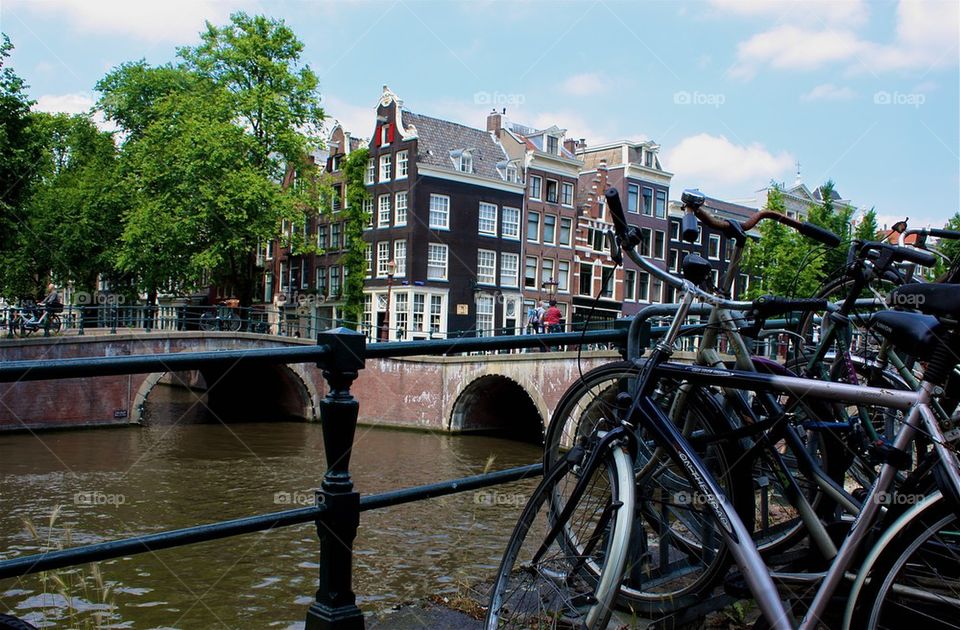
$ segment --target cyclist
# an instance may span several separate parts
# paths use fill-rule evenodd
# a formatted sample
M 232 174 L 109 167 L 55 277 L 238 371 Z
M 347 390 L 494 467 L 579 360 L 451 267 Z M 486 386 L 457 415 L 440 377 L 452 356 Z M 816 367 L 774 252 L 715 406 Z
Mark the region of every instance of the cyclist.
M 544 326 L 544 331 L 550 333 L 563 332 L 560 323 L 562 315 L 561 312 L 557 306 L 556 300 L 550 300 L 548 308 L 544 312 L 542 319 Z

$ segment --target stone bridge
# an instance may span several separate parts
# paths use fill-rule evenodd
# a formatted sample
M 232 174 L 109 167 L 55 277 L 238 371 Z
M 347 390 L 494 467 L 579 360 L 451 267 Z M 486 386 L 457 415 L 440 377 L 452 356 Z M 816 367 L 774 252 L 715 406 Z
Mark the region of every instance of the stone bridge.
M 351 390 L 359 401 L 361 423 L 453 432 L 489 431 L 524 440 L 539 439 L 560 396 L 579 376 L 576 352 L 525 353 L 369 360 Z M 214 418 L 225 422 L 288 419 L 317 420 L 318 404 L 327 387 L 318 369 L 310 363 L 262 367 L 142 374 L 0 384 L 0 431 L 146 423 L 144 408 L 159 384 L 174 385 L 194 394 L 187 406 L 203 405 Z M 307 340 L 245 333 L 158 332 L 153 333 L 44 338 L 0 341 L 0 359 L 8 361 L 247 349 L 309 344 Z M 579 369 L 586 371 L 615 357 L 615 353 L 590 351 L 582 354 Z

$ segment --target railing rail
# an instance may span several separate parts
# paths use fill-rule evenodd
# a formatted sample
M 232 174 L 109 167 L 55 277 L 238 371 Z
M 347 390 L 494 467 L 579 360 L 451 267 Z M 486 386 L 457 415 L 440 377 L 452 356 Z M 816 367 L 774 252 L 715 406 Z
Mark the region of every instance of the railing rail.
M 316 362 L 328 384 L 327 393 L 319 405 L 327 467 L 313 506 L 257 515 L 135 537 L 43 553 L 0 561 L 0 578 L 9 578 L 86 563 L 224 538 L 279 527 L 315 521 L 320 542 L 319 586 L 315 600 L 306 613 L 306 629 L 338 630 L 363 628 L 363 618 L 352 589 L 352 548 L 361 512 L 515 481 L 542 474 L 541 463 L 362 497 L 353 488 L 349 467 L 360 405 L 349 389 L 368 358 L 379 358 L 491 351 L 514 348 L 544 348 L 604 343 L 625 344 L 627 332 L 626 326 L 611 330 L 383 343 L 368 346 L 364 334 L 341 328 L 317 334 L 317 345 L 213 352 L 192 352 L 71 359 L 60 361 L 19 361 L 0 363 L 0 382 L 69 378 L 190 369 L 239 361 L 264 364 Z

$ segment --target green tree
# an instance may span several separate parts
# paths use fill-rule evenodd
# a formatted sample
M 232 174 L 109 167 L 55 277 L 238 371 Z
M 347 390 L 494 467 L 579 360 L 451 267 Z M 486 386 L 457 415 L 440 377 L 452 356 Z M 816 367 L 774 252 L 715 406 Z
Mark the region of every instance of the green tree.
M 96 84 L 95 89 L 102 94 L 96 106 L 103 112 L 106 119 L 113 121 L 125 132 L 125 141 L 137 141 L 151 124 L 156 121 L 160 113 L 159 104 L 164 98 L 180 93 L 189 92 L 199 87 L 200 79 L 194 74 L 181 68 L 170 65 L 151 67 L 143 60 L 121 64 L 110 72 Z
M 838 208 L 834 201 L 835 186 L 832 180 L 828 180 L 820 189 L 822 204 L 811 204 L 808 210 L 808 221 L 831 231 L 840 237 L 842 241 L 841 245 L 833 248 L 824 248 L 822 268 L 827 275 L 832 275 L 842 270 L 846 262 L 847 251 L 850 238 L 850 225 L 854 209 L 850 206 L 845 204 Z
M 877 239 L 877 235 L 879 231 L 879 226 L 875 209 L 873 207 L 865 213 L 863 218 L 857 226 L 854 235 L 855 238 L 863 241 L 872 241 Z
M 759 229 L 761 239 L 748 243 L 744 256 L 743 269 L 753 280 L 747 297 L 752 299 L 765 294 L 805 297 L 815 293 L 821 282 L 821 263 L 817 253 L 812 247 L 812 242 L 776 221 L 767 220 L 762 222 Z M 785 214 L 786 210 L 780 188 L 774 182 L 769 192 L 765 209 Z

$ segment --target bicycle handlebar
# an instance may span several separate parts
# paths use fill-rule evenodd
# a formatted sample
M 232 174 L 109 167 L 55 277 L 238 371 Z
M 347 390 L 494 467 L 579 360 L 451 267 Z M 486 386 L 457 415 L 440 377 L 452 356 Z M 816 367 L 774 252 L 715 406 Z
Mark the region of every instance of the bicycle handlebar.
M 910 262 L 927 267 L 932 267 L 936 262 L 936 257 L 931 253 L 924 250 L 902 247 L 883 242 L 875 241 L 862 241 L 858 248 L 860 257 L 863 258 L 869 256 L 870 252 L 875 251 L 881 254 L 885 252 L 889 255 L 891 260 L 902 262 Z

